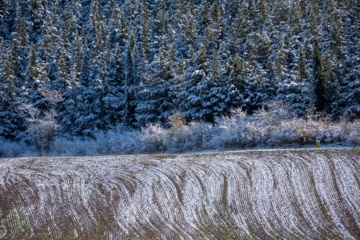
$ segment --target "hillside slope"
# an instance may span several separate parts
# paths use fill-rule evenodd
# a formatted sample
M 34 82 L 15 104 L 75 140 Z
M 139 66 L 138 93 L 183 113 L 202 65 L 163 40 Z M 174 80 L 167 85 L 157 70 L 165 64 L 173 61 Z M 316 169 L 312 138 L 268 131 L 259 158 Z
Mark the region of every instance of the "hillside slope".
M 277 238 L 296 239 L 356 239 L 360 234 L 360 159 L 360 148 L 353 149 L 328 149 L 226 152 L 201 154 L 177 155 L 144 155 L 73 158 L 34 158 L 0 159 L 0 239 L 43 239 L 47 238 L 62 239 L 146 239 L 273 239 Z

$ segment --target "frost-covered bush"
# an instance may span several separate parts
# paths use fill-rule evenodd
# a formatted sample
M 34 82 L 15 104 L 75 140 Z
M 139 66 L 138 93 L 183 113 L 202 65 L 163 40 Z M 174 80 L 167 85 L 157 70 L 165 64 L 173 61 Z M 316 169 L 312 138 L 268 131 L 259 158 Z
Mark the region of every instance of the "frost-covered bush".
M 347 129 L 351 129 L 349 134 L 348 134 L 345 142 L 351 144 L 356 145 L 360 145 L 360 120 L 357 120 L 346 126 Z
M 95 140 L 97 144 L 97 149 L 99 154 L 126 154 L 135 153 L 140 151 L 142 147 L 140 134 L 141 133 L 137 130 L 130 129 L 119 126 L 115 128 L 104 132 L 99 132 L 95 134 Z
M 150 125 L 142 130 L 140 135 L 139 133 L 140 138 L 141 146 L 137 148 L 141 151 L 152 153 L 153 152 L 161 152 L 165 150 L 165 146 L 164 139 L 166 139 L 168 132 L 167 130 L 162 127 L 158 124 L 154 124 L 156 125 Z
M 62 138 L 58 138 L 54 140 L 53 146 L 50 152 L 50 155 L 65 156 L 78 156 L 95 155 L 99 154 L 98 149 L 97 150 L 98 143 L 95 141 L 91 139 L 74 138 L 72 139 Z
M 34 106 L 34 104 L 22 104 L 20 108 L 23 113 L 27 123 L 27 128 L 22 137 L 23 140 L 36 147 L 40 155 L 45 154 L 49 154 L 51 145 L 52 144 L 56 134 L 56 131 L 59 126 L 56 120 L 57 114 L 55 110 L 55 104 L 63 101 L 62 94 L 57 91 L 53 91 L 49 89 L 42 89 L 40 94 L 43 98 L 44 103 L 47 102 L 45 110 Z
M 23 142 L 13 142 L 0 138 L 0 157 L 12 157 L 31 156 L 36 155 L 36 152 L 34 148 Z
M 338 122 L 332 122 L 328 118 L 314 115 L 306 118 L 300 118 L 292 116 L 286 105 L 279 104 L 270 104 L 267 110 L 262 109 L 250 115 L 239 110 L 233 111 L 232 117 L 218 118 L 215 125 L 202 122 L 193 122 L 186 125 L 178 113 L 171 117 L 167 128 L 156 123 L 138 130 L 130 129 L 119 126 L 107 131 L 99 131 L 94 134 L 94 139 L 75 137 L 71 139 L 59 137 L 54 139 L 48 155 L 60 155 L 64 156 L 77 155 L 131 154 L 142 153 L 174 153 L 215 150 L 231 150 L 251 148 L 294 147 L 305 145 L 314 145 L 318 138 L 323 144 L 341 144 L 349 146 L 360 146 L 360 120 L 351 122 L 342 117 Z M 35 150 L 24 143 L 11 143 L 0 139 L 0 157 L 12 157 L 28 155 L 34 155 Z

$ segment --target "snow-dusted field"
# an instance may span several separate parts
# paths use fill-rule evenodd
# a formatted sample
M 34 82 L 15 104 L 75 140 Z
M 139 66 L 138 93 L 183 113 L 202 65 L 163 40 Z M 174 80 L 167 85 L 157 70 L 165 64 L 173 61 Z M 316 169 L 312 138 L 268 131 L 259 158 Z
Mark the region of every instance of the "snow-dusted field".
M 0 239 L 183 239 L 357 239 L 360 235 L 360 148 L 354 149 L 328 149 L 230 152 L 183 155 L 146 155 L 69 158 L 32 158 L 0 159 Z

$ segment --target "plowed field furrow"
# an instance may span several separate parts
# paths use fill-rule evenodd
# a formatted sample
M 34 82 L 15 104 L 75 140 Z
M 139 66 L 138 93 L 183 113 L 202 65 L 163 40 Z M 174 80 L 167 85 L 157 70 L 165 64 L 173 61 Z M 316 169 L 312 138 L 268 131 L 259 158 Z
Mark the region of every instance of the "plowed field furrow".
M 180 155 L 146 155 L 74 158 L 34 158 L 0 159 L 0 239 L 358 239 L 360 235 L 360 149 L 327 149 L 229 152 Z

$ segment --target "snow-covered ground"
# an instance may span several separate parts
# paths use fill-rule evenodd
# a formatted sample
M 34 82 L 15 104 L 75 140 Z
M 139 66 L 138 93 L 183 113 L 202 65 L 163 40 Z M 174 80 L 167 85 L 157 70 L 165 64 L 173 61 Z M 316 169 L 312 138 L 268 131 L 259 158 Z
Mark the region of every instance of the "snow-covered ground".
M 173 155 L 135 155 L 92 157 L 22 158 L 0 159 L 0 239 L 87 239 L 91 238 L 122 239 L 206 239 L 276 239 L 356 239 L 360 234 L 360 148 L 336 149 L 330 149 L 260 150 Z

